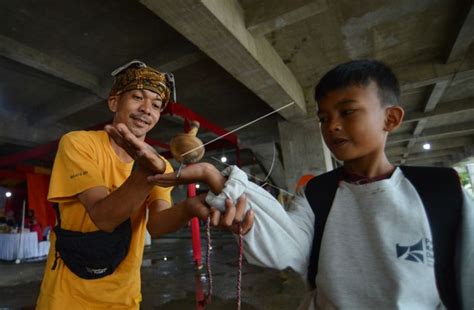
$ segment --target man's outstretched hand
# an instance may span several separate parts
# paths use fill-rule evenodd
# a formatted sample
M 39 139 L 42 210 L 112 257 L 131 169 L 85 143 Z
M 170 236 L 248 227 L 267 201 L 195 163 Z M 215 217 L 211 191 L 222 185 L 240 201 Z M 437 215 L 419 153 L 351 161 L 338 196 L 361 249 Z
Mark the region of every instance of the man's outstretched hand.
M 137 164 L 155 174 L 160 174 L 164 172 L 166 168 L 166 164 L 160 157 L 156 150 L 151 146 L 145 142 L 137 138 L 128 128 L 125 124 L 120 123 L 116 125 L 106 125 L 105 130 L 114 141 L 118 145 L 122 148 L 134 159 Z
M 214 194 L 219 194 L 224 187 L 226 179 L 214 166 L 208 163 L 199 163 L 195 164 L 192 164 L 185 167 L 180 171 L 178 177 L 178 172 L 176 172 L 165 174 L 158 174 L 148 177 L 148 181 L 156 185 L 164 187 L 168 187 L 182 184 L 186 184 L 199 182 L 206 183 Z

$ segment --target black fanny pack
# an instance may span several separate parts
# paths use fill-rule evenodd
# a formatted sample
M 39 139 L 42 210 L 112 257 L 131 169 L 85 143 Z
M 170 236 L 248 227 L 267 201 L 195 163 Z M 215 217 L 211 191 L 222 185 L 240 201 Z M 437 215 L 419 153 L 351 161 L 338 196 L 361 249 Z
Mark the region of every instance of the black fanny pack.
M 75 274 L 81 278 L 86 279 L 96 279 L 104 277 L 113 273 L 114 271 L 127 255 L 129 249 L 131 238 L 131 221 L 129 218 L 121 224 L 112 232 L 97 231 L 85 233 L 67 230 L 61 228 L 59 213 L 59 207 L 55 206 L 58 216 L 58 224 L 54 229 L 56 236 L 55 248 L 56 248 L 55 260 L 51 270 L 55 270 L 58 258 L 61 258 L 66 266 Z

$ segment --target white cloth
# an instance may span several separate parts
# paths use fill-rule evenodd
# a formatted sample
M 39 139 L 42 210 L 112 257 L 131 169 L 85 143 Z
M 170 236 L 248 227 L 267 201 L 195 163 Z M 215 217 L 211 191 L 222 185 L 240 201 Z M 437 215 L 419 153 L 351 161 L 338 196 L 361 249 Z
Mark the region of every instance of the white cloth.
M 26 232 L 22 234 L 18 233 L 4 233 L 0 234 L 0 259 L 5 260 L 12 260 L 36 257 L 38 256 L 38 238 L 36 232 Z M 23 238 L 21 242 L 21 251 L 20 248 L 20 237 Z
M 251 208 L 255 213 L 254 224 L 250 232 L 245 235 L 244 242 L 244 254 L 248 262 L 259 266 L 275 268 L 280 270 L 289 267 L 301 274 L 305 274 L 307 269 L 314 227 L 314 214 L 305 198 L 300 196 L 296 197 L 296 203 L 292 204 L 288 213 L 274 197 L 265 190 L 253 183 L 248 181 L 246 174 L 235 166 L 231 166 L 222 171 L 223 176 L 229 176 L 222 192 L 217 196 L 209 191 L 206 197 L 206 203 L 222 211 L 225 210 L 225 201 L 228 197 L 235 203 L 244 192 L 247 197 L 247 209 Z
M 37 252 L 38 257 L 47 256 L 49 251 L 50 245 L 50 241 L 42 241 L 38 243 L 38 254 Z

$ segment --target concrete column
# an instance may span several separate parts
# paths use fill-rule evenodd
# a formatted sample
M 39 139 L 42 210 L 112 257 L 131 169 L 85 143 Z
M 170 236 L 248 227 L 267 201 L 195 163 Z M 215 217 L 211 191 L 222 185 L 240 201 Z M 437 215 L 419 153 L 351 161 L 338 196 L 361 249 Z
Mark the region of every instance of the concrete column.
M 288 189 L 290 191 L 294 191 L 297 182 L 302 175 L 307 174 L 311 174 L 318 175 L 332 169 L 332 164 L 329 151 L 324 150 L 323 141 L 320 130 L 319 124 L 314 118 L 308 120 L 293 122 L 283 121 L 279 122 L 279 130 L 281 142 L 284 167 Z

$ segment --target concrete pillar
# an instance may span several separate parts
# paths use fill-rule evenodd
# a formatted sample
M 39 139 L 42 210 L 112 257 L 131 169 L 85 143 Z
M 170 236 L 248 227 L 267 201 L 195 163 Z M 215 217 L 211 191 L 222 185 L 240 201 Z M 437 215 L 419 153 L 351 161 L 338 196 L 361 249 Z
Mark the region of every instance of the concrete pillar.
M 324 144 L 320 130 L 319 124 L 314 118 L 306 120 L 294 122 L 283 121 L 279 122 L 279 129 L 286 180 L 289 191 L 294 191 L 297 182 L 302 175 L 307 174 L 319 175 L 327 171 L 332 170 L 332 164 L 329 151 L 324 149 Z

